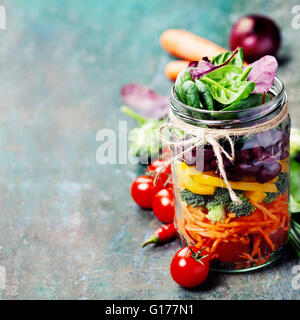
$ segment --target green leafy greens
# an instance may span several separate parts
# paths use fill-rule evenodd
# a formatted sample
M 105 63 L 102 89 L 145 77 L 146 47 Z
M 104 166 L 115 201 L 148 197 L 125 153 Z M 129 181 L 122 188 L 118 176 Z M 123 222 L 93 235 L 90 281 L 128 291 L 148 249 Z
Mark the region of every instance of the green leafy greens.
M 228 111 L 243 110 L 257 106 L 270 100 L 270 96 L 267 94 L 252 94 L 247 97 L 247 98 L 233 103 L 227 107 L 226 107 L 221 111 Z
M 196 80 L 195 83 L 198 89 L 200 95 L 200 99 L 202 103 L 202 105 L 204 105 L 206 109 L 210 110 L 214 110 L 213 107 L 214 107 L 214 103 L 212 94 L 211 94 L 208 86 L 207 86 L 202 82 L 198 80 Z
M 241 48 L 239 48 L 237 54 L 230 60 L 228 64 L 231 65 L 235 65 L 241 68 L 243 67 L 244 61 L 243 49 Z M 233 53 L 233 51 L 230 51 L 223 53 L 216 56 L 212 59 L 211 63 L 218 66 L 226 62 L 230 57 Z
M 184 100 L 190 106 L 196 108 L 203 108 L 202 104 L 201 104 L 197 86 L 196 85 L 194 81 L 188 80 L 183 83 L 181 89 L 181 94 Z
M 201 78 L 200 81 L 205 83 L 209 88 L 212 95 L 214 99 L 221 103 L 225 105 L 231 104 L 234 102 L 239 101 L 246 98 L 251 94 L 255 87 L 255 83 L 242 80 L 244 77 L 244 73 L 242 69 L 236 66 L 232 65 L 227 65 L 214 71 Z
M 175 92 L 178 99 L 191 107 L 204 110 L 215 111 L 233 111 L 246 110 L 264 104 L 270 100 L 270 96 L 264 91 L 256 92 L 256 85 L 257 81 L 261 81 L 261 76 L 258 80 L 255 76 L 265 70 L 263 63 L 269 63 L 269 57 L 267 56 L 258 63 L 244 67 L 243 48 L 237 48 L 236 50 L 223 53 L 216 56 L 210 61 L 206 58 L 204 58 L 196 64 L 191 65 L 180 73 L 177 78 L 175 84 Z M 232 119 L 236 116 L 234 113 L 222 114 L 213 112 L 209 114 L 191 111 L 190 113 L 194 118 L 213 119 Z M 267 75 L 265 80 L 271 83 L 275 75 L 273 71 L 271 76 Z M 249 81 L 250 78 L 257 80 Z

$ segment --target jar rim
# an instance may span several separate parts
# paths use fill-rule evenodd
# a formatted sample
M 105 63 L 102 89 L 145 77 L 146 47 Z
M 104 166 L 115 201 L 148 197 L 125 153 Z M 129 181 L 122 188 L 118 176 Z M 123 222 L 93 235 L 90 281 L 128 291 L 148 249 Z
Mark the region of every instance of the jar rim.
M 180 111 L 191 111 L 195 113 L 206 115 L 217 115 L 221 117 L 228 115 L 237 115 L 233 119 L 227 120 L 226 118 L 222 120 L 211 120 L 201 119 L 195 118 L 190 116 L 190 118 L 185 115 L 185 120 L 190 121 L 209 126 L 214 125 L 228 125 L 249 122 L 265 117 L 273 112 L 282 105 L 282 101 L 286 102 L 287 98 L 285 88 L 283 83 L 276 75 L 272 86 L 268 92 L 272 94 L 271 100 L 263 104 L 250 108 L 239 110 L 221 111 L 223 110 L 206 110 L 192 107 L 180 101 L 177 97 L 175 91 L 175 83 L 171 89 L 171 96 L 169 102 L 170 106 L 172 110 L 177 116 Z M 243 115 L 249 115 L 250 112 L 252 116 L 247 119 L 241 119 Z

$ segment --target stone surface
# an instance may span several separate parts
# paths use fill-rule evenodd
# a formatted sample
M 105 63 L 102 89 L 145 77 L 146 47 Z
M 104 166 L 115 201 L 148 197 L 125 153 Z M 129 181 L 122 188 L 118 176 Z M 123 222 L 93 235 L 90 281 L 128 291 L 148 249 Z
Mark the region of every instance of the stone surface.
M 291 28 L 292 8 L 296 1 L 248 1 L 201 1 L 192 0 L 142 1 L 50 0 L 52 2 L 35 0 L 1 0 L 7 11 L 7 29 L 0 32 L 0 146 L 1 150 L 0 165 L 0 264 L 6 268 L 6 289 L 1 291 L 1 299 L 247 299 L 299 299 L 299 291 L 292 288 L 292 267 L 300 262 L 287 249 L 279 262 L 263 271 L 237 275 L 211 274 L 206 284 L 201 289 L 185 290 L 177 286 L 170 277 L 169 262 L 180 244 L 175 242 L 161 246 L 143 248 L 139 246 L 159 224 L 151 212 L 137 208 L 129 196 L 131 181 L 144 169 L 135 165 L 98 165 L 95 155 L 100 143 L 96 141 L 96 134 L 100 128 L 118 129 L 118 120 L 128 119 L 118 111 L 121 104 L 119 89 L 122 84 L 136 82 L 148 85 L 162 94 L 168 94 L 171 84 L 163 74 L 165 64 L 172 59 L 160 47 L 158 41 L 160 33 L 167 28 L 185 28 L 226 46 L 230 27 L 237 18 L 247 13 L 258 12 L 267 13 L 279 22 L 283 35 L 282 62 L 278 73 L 285 83 L 289 97 L 293 125 L 300 125 L 299 103 L 300 31 Z M 133 128 L 134 122 L 129 120 L 129 126 Z

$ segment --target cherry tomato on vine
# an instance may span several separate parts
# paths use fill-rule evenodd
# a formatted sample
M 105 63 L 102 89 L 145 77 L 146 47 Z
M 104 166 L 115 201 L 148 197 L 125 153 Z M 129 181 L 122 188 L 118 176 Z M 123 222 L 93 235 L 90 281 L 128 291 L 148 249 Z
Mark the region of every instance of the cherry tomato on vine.
M 163 160 L 159 159 L 158 159 L 156 160 L 155 160 L 152 162 L 151 163 L 148 167 L 147 170 L 147 172 L 151 171 L 155 171 L 158 167 L 159 168 L 163 166 L 165 162 Z
M 171 171 L 171 167 L 169 164 L 164 170 L 160 172 L 155 183 L 155 192 L 157 192 L 164 188 L 167 188 L 172 187 Z M 154 179 L 159 170 L 165 165 L 164 161 L 160 159 L 153 161 L 148 167 L 147 172 L 146 174 L 150 176 Z
M 153 178 L 145 175 L 144 176 L 140 176 L 136 178 L 132 184 L 131 189 L 131 195 L 134 201 L 141 207 L 151 209 L 152 207 L 152 203 L 155 195 L 155 191 L 153 183 Z
M 194 287 L 199 285 L 203 283 L 208 276 L 209 268 L 209 257 L 202 247 L 202 249 L 192 246 L 190 247 L 185 247 L 179 250 L 174 256 L 171 262 L 170 269 L 171 274 L 174 281 L 178 284 L 183 287 Z
M 161 222 L 166 223 L 170 223 L 174 220 L 175 210 L 174 206 L 175 206 L 174 202 L 175 202 L 173 189 L 169 188 L 164 188 L 155 194 L 153 201 L 152 208 L 155 215 Z

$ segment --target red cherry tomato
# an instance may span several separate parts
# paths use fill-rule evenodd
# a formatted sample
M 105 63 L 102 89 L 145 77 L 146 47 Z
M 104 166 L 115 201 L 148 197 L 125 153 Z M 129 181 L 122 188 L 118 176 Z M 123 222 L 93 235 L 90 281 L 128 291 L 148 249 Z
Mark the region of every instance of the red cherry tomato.
M 183 287 L 194 287 L 199 285 L 203 283 L 207 277 L 209 270 L 209 257 L 206 252 L 202 249 L 192 246 L 190 247 L 185 247 L 179 250 L 174 256 L 171 262 L 170 269 L 171 274 L 174 281 L 178 284 Z
M 147 172 L 151 171 L 155 171 L 158 168 L 162 167 L 164 165 L 164 161 L 160 159 L 156 159 L 158 160 L 155 160 L 152 162 L 151 163 L 148 167 Z
M 155 192 L 157 192 L 164 188 L 167 188 L 172 187 L 171 176 L 171 166 L 169 165 L 161 172 L 160 173 L 155 183 Z M 156 177 L 156 175 L 162 166 L 166 165 L 164 161 L 160 159 L 153 161 L 149 166 L 146 172 L 154 178 Z
M 155 192 L 152 178 L 148 176 L 138 176 L 140 177 L 136 178 L 132 184 L 131 189 L 131 195 L 134 201 L 141 207 L 150 209 L 152 206 L 153 199 L 155 195 Z
M 175 202 L 173 190 L 169 188 L 167 189 L 165 188 L 156 193 L 153 200 L 152 208 L 155 215 L 161 222 L 165 223 L 169 223 L 173 222 L 175 213 L 174 202 Z

